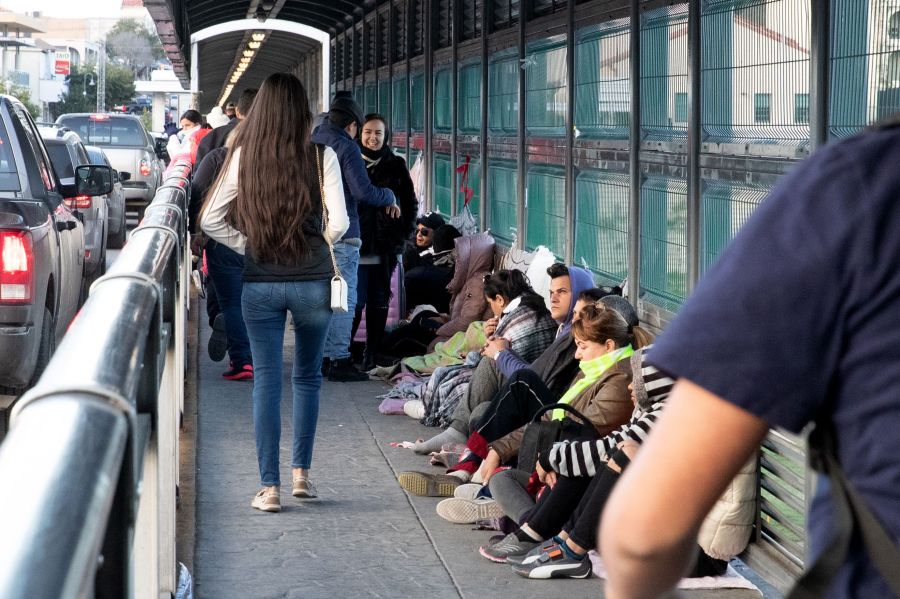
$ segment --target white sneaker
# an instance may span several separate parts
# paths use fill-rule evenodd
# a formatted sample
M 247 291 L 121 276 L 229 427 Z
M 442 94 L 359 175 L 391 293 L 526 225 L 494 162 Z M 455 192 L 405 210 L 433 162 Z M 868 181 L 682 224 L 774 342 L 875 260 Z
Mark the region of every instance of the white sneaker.
M 482 485 L 474 483 L 466 483 L 457 487 L 454 493 L 455 498 L 474 500 L 478 492 L 482 489 Z
M 475 523 L 476 521 L 502 517 L 504 513 L 497 501 L 490 498 L 464 499 L 455 497 L 443 500 L 437 504 L 436 511 L 439 516 L 452 523 L 467 524 Z
M 404 405 L 404 410 L 405 414 L 414 419 L 419 420 L 423 418 L 425 414 L 425 408 L 424 403 L 420 400 L 409 400 Z

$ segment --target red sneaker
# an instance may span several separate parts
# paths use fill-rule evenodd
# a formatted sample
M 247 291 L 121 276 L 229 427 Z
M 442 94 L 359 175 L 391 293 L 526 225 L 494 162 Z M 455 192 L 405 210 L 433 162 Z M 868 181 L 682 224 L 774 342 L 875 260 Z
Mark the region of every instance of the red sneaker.
M 246 364 L 238 366 L 232 362 L 229 369 L 222 374 L 223 378 L 227 380 L 252 380 L 254 376 L 252 364 Z

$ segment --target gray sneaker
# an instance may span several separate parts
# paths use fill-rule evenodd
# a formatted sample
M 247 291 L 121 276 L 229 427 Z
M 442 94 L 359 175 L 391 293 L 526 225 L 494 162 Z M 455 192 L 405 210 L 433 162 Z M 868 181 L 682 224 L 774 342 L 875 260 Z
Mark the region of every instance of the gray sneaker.
M 505 563 L 510 556 L 515 556 L 524 555 L 540 544 L 540 542 L 534 541 L 521 541 L 517 538 L 515 533 L 510 533 L 501 540 L 494 544 L 487 546 L 480 546 L 479 551 L 480 555 L 491 561 L 499 563 Z
M 517 566 L 529 563 L 536 560 L 545 552 L 546 552 L 552 548 L 558 547 L 558 541 L 553 537 L 544 541 L 525 554 L 514 556 L 509 556 L 505 562 L 513 566 Z
M 592 563 L 588 556 L 583 556 L 578 560 L 568 557 L 558 544 L 542 552 L 535 560 L 518 566 L 513 566 L 513 571 L 523 577 L 533 579 L 570 578 L 589 578 L 592 574 Z

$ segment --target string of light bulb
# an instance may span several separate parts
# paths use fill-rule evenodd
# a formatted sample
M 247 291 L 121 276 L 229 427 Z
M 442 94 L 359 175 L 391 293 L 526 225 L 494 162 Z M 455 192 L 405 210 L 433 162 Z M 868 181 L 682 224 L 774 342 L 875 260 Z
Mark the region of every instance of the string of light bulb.
M 234 89 L 235 86 L 249 66 L 257 52 L 259 51 L 266 37 L 266 33 L 258 31 L 252 33 L 245 49 L 241 53 L 241 57 L 228 79 L 228 84 L 224 87 L 223 92 L 216 105 L 223 105 Z

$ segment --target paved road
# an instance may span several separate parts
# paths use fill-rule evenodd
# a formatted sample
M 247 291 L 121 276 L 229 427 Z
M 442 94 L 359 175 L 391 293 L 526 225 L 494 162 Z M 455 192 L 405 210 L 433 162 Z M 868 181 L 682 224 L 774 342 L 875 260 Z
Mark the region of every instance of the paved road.
M 433 511 L 438 499 L 408 496 L 395 481 L 397 471 L 413 468 L 432 468 L 410 451 L 388 446 L 391 441 L 410 440 L 435 432 L 404 416 L 385 416 L 378 413 L 376 397 L 385 387 L 379 383 L 326 383 L 323 390 L 312 477 L 322 495 L 319 500 L 302 502 L 291 497 L 288 486 L 282 490 L 283 512 L 273 515 L 252 510 L 248 504 L 259 487 L 252 426 L 251 385 L 245 382 L 228 382 L 219 377 L 226 364 L 210 362 L 204 351 L 209 329 L 203 322 L 198 377 L 198 426 L 196 540 L 193 575 L 198 598 L 291 598 L 344 597 L 515 598 L 547 593 L 574 598 L 602 596 L 601 583 L 595 579 L 583 581 L 531 581 L 519 578 L 505 566 L 493 564 L 477 555 L 477 547 L 493 533 L 445 522 Z M 281 460 L 289 459 L 289 400 L 285 383 Z M 705 597 L 747 597 L 752 595 L 719 592 Z M 289 481 L 289 462 L 282 461 L 282 478 Z

